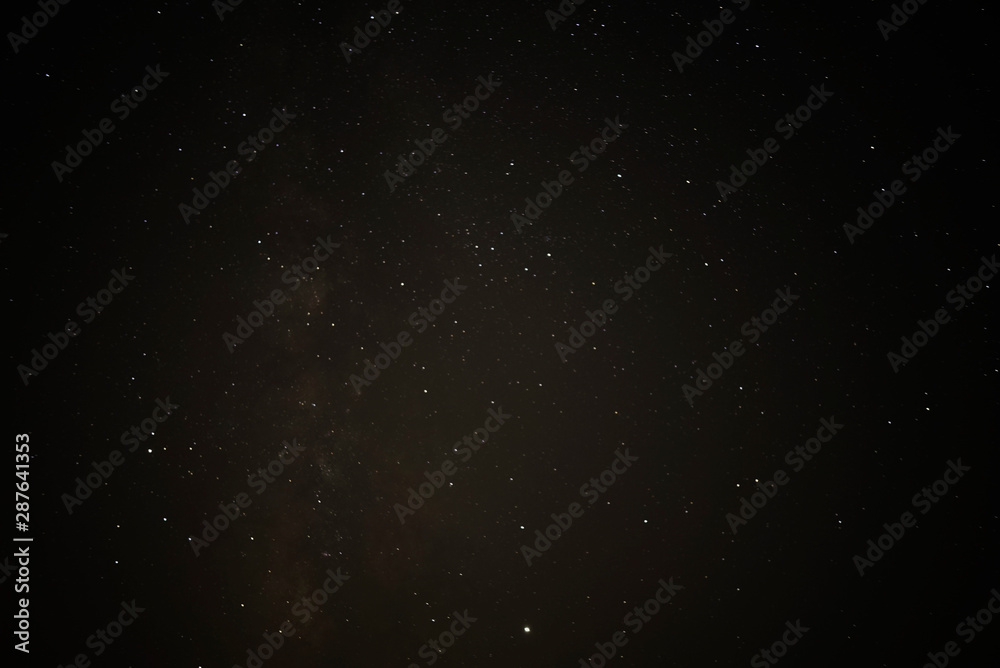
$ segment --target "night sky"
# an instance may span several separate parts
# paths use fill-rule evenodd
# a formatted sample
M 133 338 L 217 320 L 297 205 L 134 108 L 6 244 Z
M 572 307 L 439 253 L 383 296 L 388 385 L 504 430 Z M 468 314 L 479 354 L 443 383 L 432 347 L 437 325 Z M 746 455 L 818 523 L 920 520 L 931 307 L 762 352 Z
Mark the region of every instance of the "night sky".
M 14 665 L 214 667 L 901 666 L 989 666 L 1000 656 L 1000 503 L 997 496 L 998 340 L 994 75 L 988 9 L 939 3 L 583 2 L 534 2 L 288 2 L 82 3 L 8 6 L 2 235 L 9 398 L 4 420 L 17 501 L 0 574 L 8 598 Z M 13 635 L 25 613 L 30 636 Z

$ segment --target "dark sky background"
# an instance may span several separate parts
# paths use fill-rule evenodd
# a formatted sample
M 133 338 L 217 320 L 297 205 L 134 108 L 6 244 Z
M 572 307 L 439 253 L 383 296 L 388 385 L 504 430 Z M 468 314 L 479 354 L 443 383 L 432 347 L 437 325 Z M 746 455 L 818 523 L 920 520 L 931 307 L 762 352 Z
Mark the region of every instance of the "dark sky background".
M 875 24 L 893 13 L 892 3 L 758 3 L 585 2 L 553 31 L 544 14 L 558 3 L 408 2 L 349 64 L 338 46 L 385 4 L 245 1 L 221 21 L 211 3 L 68 3 L 16 53 L 7 41 L 2 229 L 9 396 L 5 439 L 30 435 L 30 529 L 10 535 L 30 538 L 31 659 L 15 651 L 16 665 L 70 665 L 81 652 L 96 666 L 247 667 L 247 652 L 289 620 L 296 631 L 264 666 L 426 666 L 420 647 L 447 630 L 454 611 L 477 618 L 433 666 L 577 667 L 621 630 L 628 640 L 608 666 L 749 666 L 797 620 L 809 630 L 780 661 L 782 666 L 921 666 L 953 640 L 962 649 L 952 666 L 991 666 L 1000 652 L 1000 621 L 965 642 L 955 625 L 982 608 L 999 586 L 996 434 L 1000 364 L 995 280 L 959 311 L 945 296 L 998 253 L 992 13 L 983 7 L 927 3 L 886 41 Z M 850 243 L 843 226 L 896 178 L 908 189 L 870 229 Z M 234 158 L 243 169 L 206 209 L 186 223 L 177 207 Z M 952 319 L 896 373 L 886 355 L 941 307 Z M 681 390 L 733 341 L 743 339 L 746 352 L 690 406 Z M 736 535 L 725 518 L 778 468 L 790 479 Z M 391 193 L 383 173 L 440 126 L 449 138 Z M 609 297 L 620 307 L 583 347 L 562 362 L 554 347 Z M 510 218 L 565 168 L 576 178 L 536 221 L 517 232 Z M 853 560 L 908 509 L 919 522 L 860 577 Z M 106 116 L 116 129 L 59 183 L 51 165 Z M 780 150 L 723 202 L 715 184 L 772 136 Z M 450 457 L 457 471 L 402 525 L 393 507 Z M 276 288 L 289 297 L 232 353 L 221 338 Z M 253 503 L 197 557 L 189 539 L 241 492 Z M 574 501 L 586 510 L 530 567 L 521 549 Z M 125 460 L 71 515 L 62 497 L 117 448 Z M 414 341 L 359 393 L 348 379 L 404 329 Z M 69 319 L 82 331 L 25 385 L 18 371 Z M 680 73 L 672 57 L 727 7 L 736 19 Z M 581 174 L 568 157 L 617 116 L 628 128 Z M 145 611 L 99 657 L 86 641 L 132 599 Z M 961 138 L 912 184 L 901 167 L 949 126 Z M 960 458 L 971 469 L 923 516 L 910 500 Z M 122 121 L 108 107 L 156 65 L 170 74 Z M 420 334 L 407 318 L 455 279 L 468 289 Z M 834 93 L 790 139 L 775 131 L 775 121 L 806 102 L 812 85 Z M 75 310 L 124 268 L 135 277 L 92 322 L 84 323 Z M 623 618 L 655 594 L 661 577 L 683 587 L 637 634 Z M 800 297 L 752 344 L 740 330 L 785 288 Z M 619 448 L 639 458 L 590 506 L 579 489 L 611 464 Z M 338 568 L 350 578 L 307 623 L 292 608 Z M 293 292 L 280 277 L 312 252 L 318 236 L 341 245 Z M 824 417 L 844 426 L 799 472 L 783 459 L 814 434 Z M 167 397 L 178 407 L 134 453 L 118 441 Z M 303 451 L 259 496 L 247 480 L 294 438 Z M 454 131 L 441 118 L 489 75 L 502 84 Z M 275 108 L 295 116 L 251 163 L 237 152 L 241 142 L 268 124 Z M 483 425 L 490 408 L 512 416 L 466 463 L 452 445 Z M 627 302 L 613 288 L 659 247 L 672 255 Z M 37 5 L 21 1 L 7 8 L 3 31 L 16 30 Z M 0 578 L 15 601 L 11 554 L 23 544 L 10 541 Z

